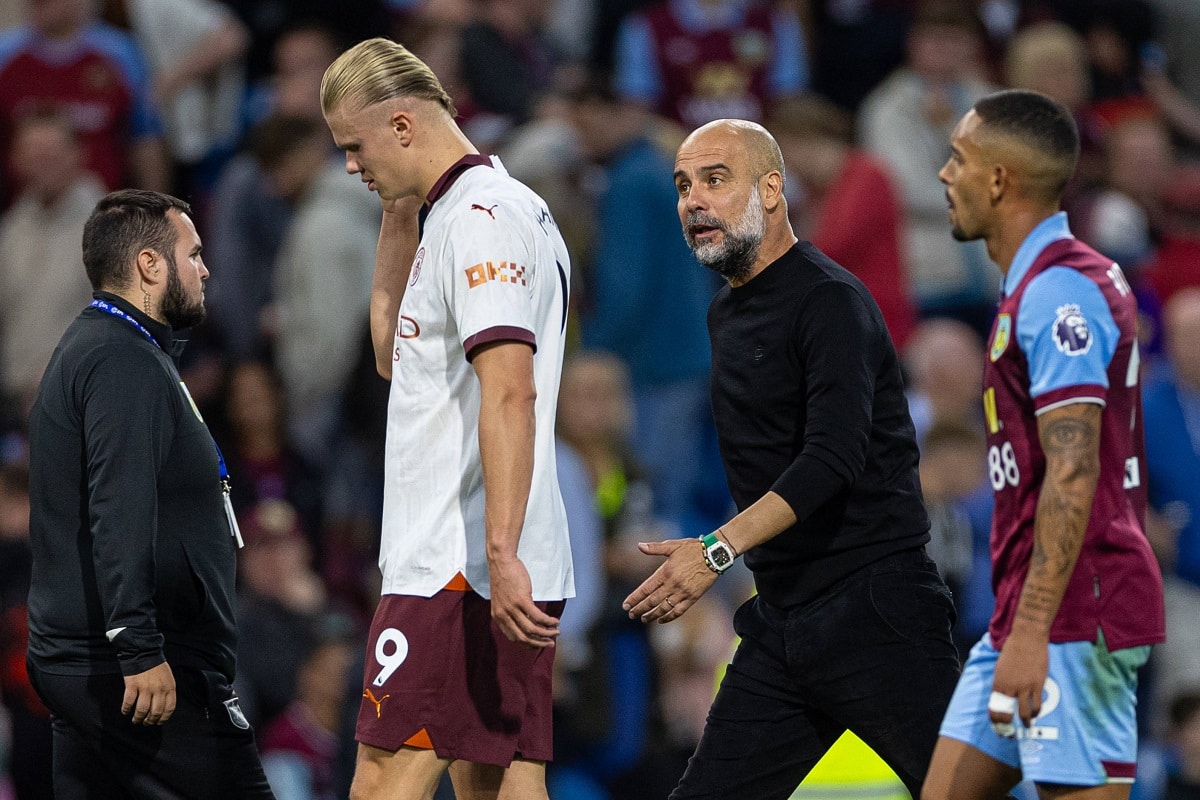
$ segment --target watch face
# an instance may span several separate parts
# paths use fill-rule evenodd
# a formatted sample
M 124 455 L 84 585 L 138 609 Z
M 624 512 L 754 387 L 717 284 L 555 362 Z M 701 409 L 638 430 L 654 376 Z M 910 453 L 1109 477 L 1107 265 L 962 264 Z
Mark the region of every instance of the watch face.
M 732 563 L 732 559 L 727 548 L 723 546 L 716 546 L 710 552 L 710 556 L 717 567 L 724 568 L 728 566 Z

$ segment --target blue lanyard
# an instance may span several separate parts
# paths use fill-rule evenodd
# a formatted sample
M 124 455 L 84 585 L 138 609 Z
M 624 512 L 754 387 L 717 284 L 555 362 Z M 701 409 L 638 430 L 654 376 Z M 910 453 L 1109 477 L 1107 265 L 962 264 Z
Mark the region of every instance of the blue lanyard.
M 152 333 L 130 314 L 100 298 L 94 298 L 88 306 L 124 320 L 135 328 L 157 347 L 160 347 L 159 343 Z M 218 456 L 219 472 L 223 493 L 228 494 L 230 490 L 228 469 L 222 452 L 213 437 L 213 444 Z
M 154 346 L 159 346 L 157 339 L 139 322 L 133 317 L 121 309 L 99 298 L 94 298 L 89 305 L 111 315 L 115 316 L 124 320 L 134 327 L 148 339 Z

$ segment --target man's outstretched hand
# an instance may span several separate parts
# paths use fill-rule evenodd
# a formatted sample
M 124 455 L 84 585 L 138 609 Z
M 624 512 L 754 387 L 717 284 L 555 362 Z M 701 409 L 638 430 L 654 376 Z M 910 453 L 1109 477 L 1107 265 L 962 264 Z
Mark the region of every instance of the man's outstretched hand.
M 706 566 L 700 539 L 689 538 L 638 544 L 639 551 L 648 555 L 664 556 L 667 560 L 633 592 L 626 598 L 622 606 L 631 618 L 639 618 L 644 622 L 670 622 L 684 614 L 715 582 L 717 575 Z

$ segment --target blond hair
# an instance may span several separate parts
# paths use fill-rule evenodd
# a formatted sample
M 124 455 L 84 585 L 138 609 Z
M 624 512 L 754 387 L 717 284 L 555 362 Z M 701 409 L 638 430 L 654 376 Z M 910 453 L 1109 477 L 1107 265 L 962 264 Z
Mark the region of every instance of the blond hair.
M 323 112 L 328 115 L 344 102 L 353 101 L 358 107 L 363 108 L 397 97 L 411 97 L 437 102 L 453 117 L 457 114 L 453 102 L 437 77 L 427 65 L 404 46 L 385 38 L 377 37 L 358 43 L 340 55 L 327 69 L 321 83 L 321 100 Z

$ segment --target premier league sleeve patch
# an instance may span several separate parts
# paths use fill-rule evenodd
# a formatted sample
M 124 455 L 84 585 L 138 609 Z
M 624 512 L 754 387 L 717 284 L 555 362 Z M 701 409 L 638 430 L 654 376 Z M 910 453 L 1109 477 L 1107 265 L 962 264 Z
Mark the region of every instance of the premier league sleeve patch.
M 1088 353 L 1093 343 L 1093 337 L 1089 329 L 1088 323 L 1078 304 L 1068 304 L 1058 307 L 1053 329 L 1054 341 L 1059 351 L 1069 356 L 1080 356 Z

